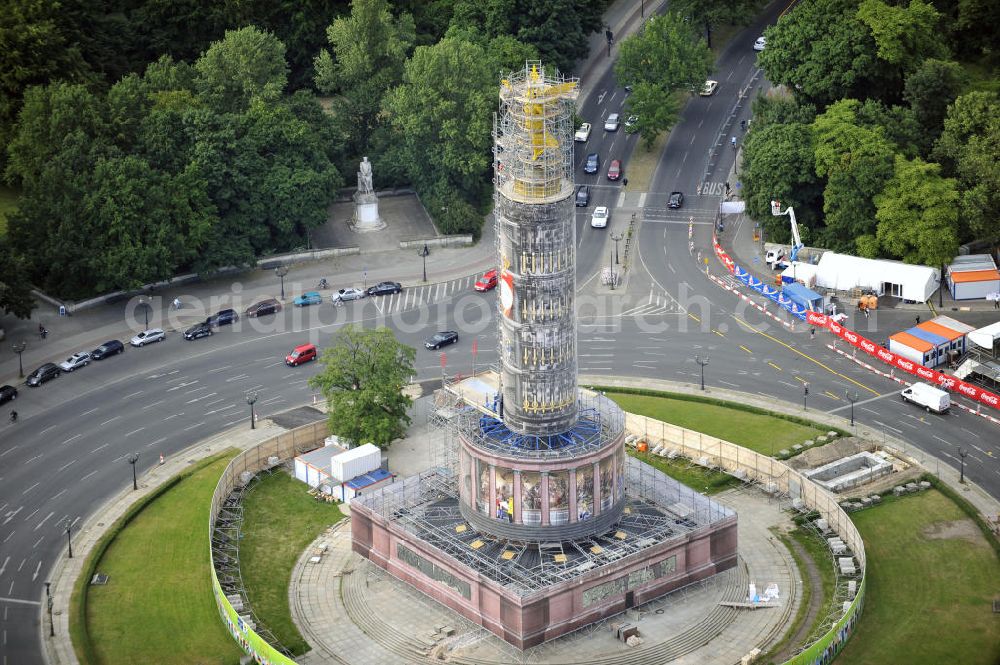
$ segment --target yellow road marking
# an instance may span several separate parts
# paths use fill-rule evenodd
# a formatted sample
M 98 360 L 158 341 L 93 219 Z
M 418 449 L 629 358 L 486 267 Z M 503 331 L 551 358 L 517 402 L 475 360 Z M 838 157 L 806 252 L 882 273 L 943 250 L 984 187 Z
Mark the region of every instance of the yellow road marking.
M 712 332 L 717 335 L 724 338 L 725 336 L 725 335 L 717 330 L 713 329 L 713 331 Z
M 825 391 L 824 394 L 830 398 L 837 401 L 840 401 L 840 398 L 834 394 L 829 392 L 830 391 Z
M 752 354 L 751 350 L 746 347 L 742 345 L 740 345 L 739 348 L 740 348 L 749 354 L 753 355 Z
M 697 322 L 701 322 L 700 318 L 699 318 L 693 314 L 689 313 L 688 314 L 689 317 Z
M 736 321 L 750 330 L 764 337 L 819 366 L 831 373 L 877 396 L 881 396 L 879 392 L 851 378 L 836 371 L 814 358 L 802 352 L 788 344 L 758 329 L 739 317 L 731 315 Z
M 794 378 L 804 384 L 808 383 L 807 381 L 796 375 Z
M 780 367 L 773 363 L 769 361 L 768 364 L 778 371 L 782 371 L 782 369 Z

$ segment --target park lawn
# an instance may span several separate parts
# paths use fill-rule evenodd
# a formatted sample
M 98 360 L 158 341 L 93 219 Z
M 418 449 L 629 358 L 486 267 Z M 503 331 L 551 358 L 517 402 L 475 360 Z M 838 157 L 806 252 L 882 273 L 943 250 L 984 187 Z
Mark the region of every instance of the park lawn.
M 228 665 L 238 663 L 242 652 L 227 632 L 217 610 L 212 591 L 209 557 L 209 513 L 212 494 L 231 456 L 226 454 L 192 473 L 146 506 L 114 539 L 97 565 L 97 571 L 110 576 L 107 586 L 87 586 L 87 623 L 91 641 L 100 663 L 107 665 L 150 663 L 161 665 Z
M 709 470 L 693 464 L 688 460 L 684 458 L 671 459 L 648 453 L 642 453 L 629 449 L 629 454 L 659 470 L 670 477 L 695 490 L 708 495 L 715 494 L 741 484 L 740 480 L 723 472 Z
M 827 430 L 803 425 L 770 415 L 758 414 L 714 404 L 663 397 L 610 392 L 606 394 L 628 412 L 653 418 L 728 441 L 766 455 L 773 455 L 780 450 L 824 434 Z
M 852 516 L 866 544 L 868 585 L 864 610 L 857 629 L 837 661 L 838 665 L 881 665 L 885 663 L 991 665 L 1000 661 L 1000 622 L 992 611 L 991 603 L 1000 585 L 1000 561 L 979 530 L 952 501 L 936 490 L 930 490 L 857 513 Z M 967 527 L 971 536 L 964 538 L 930 539 L 922 535 L 927 526 L 955 521 Z
M 0 185 L 0 236 L 6 235 L 7 227 L 7 216 L 16 209 L 19 197 L 17 190 L 5 185 Z
M 257 619 L 294 655 L 304 654 L 309 648 L 292 620 L 289 604 L 288 591 L 294 566 L 306 547 L 328 527 L 342 519 L 343 515 L 335 504 L 320 502 L 307 494 L 307 486 L 280 471 L 263 477 L 244 498 L 244 518 L 240 543 L 241 573 L 250 604 Z

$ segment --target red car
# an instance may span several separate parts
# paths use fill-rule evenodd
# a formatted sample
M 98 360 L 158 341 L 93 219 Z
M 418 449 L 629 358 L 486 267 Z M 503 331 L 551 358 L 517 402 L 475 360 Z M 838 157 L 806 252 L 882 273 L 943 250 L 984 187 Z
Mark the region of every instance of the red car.
M 484 292 L 492 289 L 496 287 L 498 282 L 497 274 L 497 270 L 493 269 L 483 274 L 475 283 L 473 288 L 477 291 Z
M 609 167 L 607 175 L 608 180 L 615 181 L 619 180 L 621 176 L 621 160 L 612 160 Z

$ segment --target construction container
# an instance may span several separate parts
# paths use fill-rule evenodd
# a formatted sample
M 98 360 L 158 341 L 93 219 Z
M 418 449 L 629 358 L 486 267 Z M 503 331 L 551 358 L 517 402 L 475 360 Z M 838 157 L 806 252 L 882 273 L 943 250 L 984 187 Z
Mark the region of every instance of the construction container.
M 331 462 L 331 469 L 333 477 L 344 482 L 378 469 L 381 464 L 381 450 L 373 444 L 369 443 L 333 456 Z

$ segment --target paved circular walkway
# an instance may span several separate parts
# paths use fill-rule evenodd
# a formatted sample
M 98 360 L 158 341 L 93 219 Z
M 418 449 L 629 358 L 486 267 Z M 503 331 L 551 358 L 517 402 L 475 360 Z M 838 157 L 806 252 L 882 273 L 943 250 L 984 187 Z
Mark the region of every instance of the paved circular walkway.
M 304 552 L 293 573 L 290 594 L 293 617 L 314 651 L 296 660 L 302 665 L 332 662 L 359 665 L 393 662 L 424 663 L 446 658 L 450 662 L 482 665 L 520 662 L 543 663 L 585 663 L 589 665 L 640 665 L 644 663 L 725 664 L 736 662 L 753 647 L 765 648 L 779 638 L 800 604 L 799 577 L 791 556 L 769 529 L 775 525 L 782 529 L 791 525 L 777 501 L 752 488 L 737 489 L 713 497 L 739 511 L 740 563 L 736 568 L 666 596 L 634 610 L 521 653 L 482 628 L 428 598 L 351 551 L 349 520 L 326 531 Z M 720 601 L 744 601 L 750 581 L 762 591 L 770 582 L 779 585 L 780 606 L 753 611 L 719 606 Z M 628 647 L 613 638 L 609 625 L 623 619 L 637 624 L 644 641 L 639 647 Z M 308 560 L 323 549 L 319 564 Z

